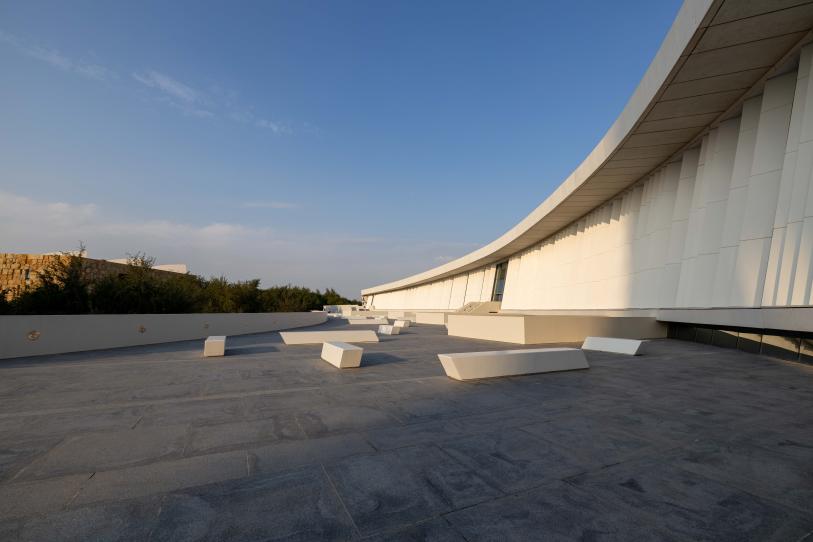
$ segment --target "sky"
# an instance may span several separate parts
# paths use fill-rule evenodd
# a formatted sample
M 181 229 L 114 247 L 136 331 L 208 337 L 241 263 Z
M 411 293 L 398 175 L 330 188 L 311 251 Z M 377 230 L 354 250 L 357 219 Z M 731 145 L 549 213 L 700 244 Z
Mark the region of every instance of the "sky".
M 330 286 L 347 296 L 358 297 L 360 289 L 402 278 L 457 258 L 499 237 L 542 202 L 590 152 L 623 108 L 658 49 L 679 8 L 680 0 L 576 1 L 293 0 L 289 1 L 145 1 L 137 2 L 0 0 L 0 252 L 35 253 L 75 249 L 82 240 L 91 258 L 120 258 L 143 251 L 161 263 L 187 263 L 193 273 L 239 280 L 259 278 L 263 286 L 288 283 L 323 289 Z

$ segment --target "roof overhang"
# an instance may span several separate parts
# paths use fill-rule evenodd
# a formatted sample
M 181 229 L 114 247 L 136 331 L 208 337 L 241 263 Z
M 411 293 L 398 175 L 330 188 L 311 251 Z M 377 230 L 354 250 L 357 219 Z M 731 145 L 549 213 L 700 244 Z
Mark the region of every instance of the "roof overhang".
M 799 49 L 810 41 L 813 24 L 813 1 L 804 2 L 785 0 L 685 0 L 659 50 L 622 112 L 590 154 L 550 196 L 513 228 L 491 243 L 460 258 L 416 275 L 363 290 L 362 295 L 376 294 L 420 285 L 476 269 L 502 260 L 545 239 L 614 197 L 635 183 L 676 158 L 685 150 L 696 145 L 707 132 L 726 119 L 738 115 L 745 100 L 760 93 L 765 81 L 797 62 Z

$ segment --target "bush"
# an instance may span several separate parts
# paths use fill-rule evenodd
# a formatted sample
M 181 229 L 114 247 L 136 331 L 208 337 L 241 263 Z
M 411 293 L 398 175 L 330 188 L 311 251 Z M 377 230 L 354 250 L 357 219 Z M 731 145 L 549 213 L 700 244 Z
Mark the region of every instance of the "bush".
M 321 309 L 326 304 L 324 296 L 317 291 L 315 293 L 307 288 L 288 285 L 269 288 L 263 291 L 262 298 L 262 306 L 264 312 L 298 312 Z
M 12 313 L 12 305 L 9 300 L 9 296 L 10 292 L 6 290 L 0 289 L 0 315 L 8 314 Z
M 62 257 L 53 259 L 40 274 L 39 283 L 36 287 L 23 289 L 11 302 L 11 312 L 18 314 L 77 314 L 90 312 L 90 305 L 89 284 L 85 277 L 83 260 L 80 255 L 63 253 Z M 80 245 L 80 254 L 84 252 L 84 246 Z
M 180 275 L 176 277 L 157 277 L 145 268 L 134 267 L 129 273 L 117 275 L 108 275 L 94 283 L 91 298 L 92 312 L 107 314 L 136 313 L 142 314 L 203 312 L 204 297 L 199 277 L 191 275 Z
M 332 289 L 322 292 L 289 285 L 261 289 L 259 279 L 231 282 L 223 277 L 206 279 L 192 274 L 180 275 L 156 274 L 150 270 L 155 260 L 141 253 L 128 257 L 128 269 L 126 273 L 107 275 L 92 282 L 86 281 L 81 256 L 65 254 L 46 269 L 37 287 L 25 290 L 8 302 L 0 290 L 0 314 L 80 314 L 84 313 L 115 314 L 137 313 L 141 314 L 206 312 L 211 313 L 236 312 L 298 312 L 319 309 L 328 304 L 358 304 L 358 301 L 345 299 Z

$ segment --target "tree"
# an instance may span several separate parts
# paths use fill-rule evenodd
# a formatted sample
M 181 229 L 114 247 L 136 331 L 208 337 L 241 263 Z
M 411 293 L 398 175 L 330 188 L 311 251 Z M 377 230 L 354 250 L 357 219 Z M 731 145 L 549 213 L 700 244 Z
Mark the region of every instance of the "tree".
M 361 303 L 357 300 L 350 300 L 344 297 L 339 294 L 333 289 L 327 288 L 324 293 L 324 305 L 360 305 Z
M 79 252 L 64 252 L 53 258 L 39 275 L 39 283 L 34 287 L 24 289 L 12 302 L 13 312 L 23 314 L 81 314 L 89 311 L 89 283 L 85 275 L 82 255 L 85 251 L 85 246 L 80 241 Z
M 9 314 L 13 312 L 13 308 L 12 304 L 9 300 L 10 292 L 8 290 L 0 289 L 0 315 L 5 314 Z
M 208 280 L 196 275 L 153 271 L 154 259 L 141 252 L 129 255 L 126 271 L 108 274 L 92 281 L 87 280 L 83 257 L 85 247 L 80 242 L 80 250 L 75 253 L 65 253 L 53 260 L 41 275 L 39 285 L 24 291 L 10 302 L 6 301 L 5 292 L 0 291 L 0 313 L 29 314 L 70 314 L 97 313 L 101 314 L 214 312 L 219 313 L 246 312 L 297 312 L 320 309 L 327 304 L 357 304 L 358 302 L 344 298 L 331 288 L 323 293 L 303 287 L 288 285 L 261 289 L 259 279 L 231 282 L 224 277 L 213 277 Z

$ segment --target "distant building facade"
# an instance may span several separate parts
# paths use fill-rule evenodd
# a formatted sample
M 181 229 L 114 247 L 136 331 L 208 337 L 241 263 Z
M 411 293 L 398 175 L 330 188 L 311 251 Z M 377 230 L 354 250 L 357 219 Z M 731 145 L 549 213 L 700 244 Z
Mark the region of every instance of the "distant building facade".
M 152 266 L 152 269 L 156 270 L 167 271 L 177 273 L 185 274 L 189 272 L 187 264 L 177 263 L 175 264 L 157 264 Z M 106 261 L 114 263 L 123 264 L 128 264 L 128 259 L 124 258 L 122 259 L 111 259 Z
M 28 288 L 36 287 L 43 272 L 56 261 L 76 254 L 72 253 L 21 254 L 15 253 L 0 253 L 0 291 L 4 292 L 8 298 L 12 298 L 20 292 Z M 89 258 L 82 254 L 85 276 L 92 281 L 110 274 L 126 273 L 129 267 L 126 260 L 113 261 Z M 184 264 L 175 264 L 167 266 L 154 266 L 150 272 L 166 276 L 177 273 L 186 273 L 188 267 Z

